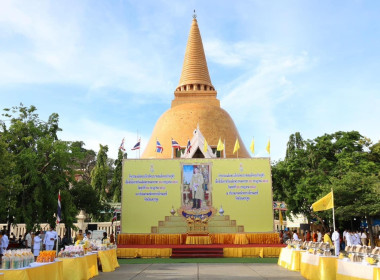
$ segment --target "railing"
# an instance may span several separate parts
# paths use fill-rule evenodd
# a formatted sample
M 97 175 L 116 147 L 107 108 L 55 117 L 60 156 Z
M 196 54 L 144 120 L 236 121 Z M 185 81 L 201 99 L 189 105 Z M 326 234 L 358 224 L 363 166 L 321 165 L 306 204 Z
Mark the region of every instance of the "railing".
M 111 222 L 93 222 L 90 224 L 97 224 L 97 230 L 103 230 L 107 233 L 108 237 L 113 231 L 114 235 L 116 232 L 116 227 L 120 225 L 120 221 L 117 221 L 112 224 Z M 10 234 L 12 233 L 14 234 L 16 239 L 18 239 L 19 235 L 21 235 L 23 239 L 26 232 L 26 224 L 12 224 L 10 230 Z M 65 224 L 61 223 L 56 229 L 57 233 L 58 231 L 59 236 L 63 237 L 65 233 L 65 228 L 66 230 Z M 82 229 L 84 231 L 87 227 L 88 223 L 81 224 L 83 228 L 80 228 L 80 224 L 74 222 L 74 226 L 78 227 L 78 229 Z M 50 226 L 46 223 L 40 224 L 40 226 L 43 231 L 45 231 L 49 230 Z M 76 236 L 77 232 L 72 229 L 71 234 L 71 238 L 74 238 Z M 1 230 L 5 227 L 7 227 L 7 224 L 0 224 L 0 228 Z

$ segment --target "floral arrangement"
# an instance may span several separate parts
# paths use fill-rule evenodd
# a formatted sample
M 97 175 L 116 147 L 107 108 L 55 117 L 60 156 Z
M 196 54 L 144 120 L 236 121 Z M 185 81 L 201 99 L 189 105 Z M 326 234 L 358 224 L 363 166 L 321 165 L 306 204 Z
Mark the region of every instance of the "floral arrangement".
M 38 257 L 37 258 L 37 262 L 41 262 L 44 263 L 49 262 L 53 262 L 55 261 L 56 251 L 52 251 L 53 250 L 49 251 L 41 251 Z

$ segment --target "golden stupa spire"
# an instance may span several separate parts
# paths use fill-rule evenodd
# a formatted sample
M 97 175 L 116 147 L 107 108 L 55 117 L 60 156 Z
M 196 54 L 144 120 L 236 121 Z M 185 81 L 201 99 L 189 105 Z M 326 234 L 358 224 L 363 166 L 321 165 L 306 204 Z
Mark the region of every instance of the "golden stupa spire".
M 239 157 L 246 158 L 250 157 L 232 119 L 227 112 L 220 107 L 220 102 L 217 98 L 217 93 L 211 82 L 202 41 L 195 13 L 194 15 L 188 39 L 183 67 L 179 85 L 175 90 L 171 106 L 158 120 L 155 126 L 150 139 L 144 152 L 141 158 L 157 158 L 156 145 L 158 138 L 164 149 L 159 158 L 169 158 L 176 157 L 176 153 L 172 148 L 171 138 L 175 139 L 185 149 L 189 139 L 193 137 L 194 128 L 200 127 L 204 138 L 207 139 L 208 147 L 216 147 L 218 143 L 219 138 L 225 140 L 225 153 L 227 158 L 236 158 L 232 151 L 237 138 L 240 144 Z
M 190 90 L 187 87 L 191 86 L 191 89 L 195 88 L 210 90 L 214 90 L 210 77 L 208 70 L 207 63 L 204 50 L 201 36 L 196 18 L 195 9 L 194 14 L 190 31 L 187 44 L 184 61 L 183 65 L 182 72 L 177 90 Z

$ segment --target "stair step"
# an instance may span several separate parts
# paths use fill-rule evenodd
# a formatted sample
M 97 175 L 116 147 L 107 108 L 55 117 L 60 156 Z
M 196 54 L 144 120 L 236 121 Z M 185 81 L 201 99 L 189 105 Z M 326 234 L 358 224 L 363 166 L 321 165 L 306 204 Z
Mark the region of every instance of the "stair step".
M 172 254 L 171 258 L 222 258 L 223 256 L 223 254 L 176 254 L 174 255 Z
M 211 247 L 213 248 L 205 247 L 200 247 L 196 248 L 192 247 L 193 248 L 173 248 L 173 252 L 180 251 L 185 251 L 190 252 L 203 250 L 204 251 L 218 251 L 223 252 L 223 248 L 219 248 Z
M 193 253 L 202 254 L 221 254 L 219 253 L 223 254 L 223 250 L 222 252 L 220 251 L 214 250 L 216 251 L 204 251 L 200 250 L 198 251 L 190 251 L 192 252 L 184 251 L 175 251 L 174 253 L 177 254 L 195 254 Z M 173 254 L 173 252 L 171 253 Z
M 172 251 L 172 258 L 219 258 L 223 257 L 223 248 L 215 248 L 203 247 L 199 247 L 197 248 L 173 248 Z
M 223 252 L 223 247 L 219 249 L 219 248 L 210 249 L 204 248 L 206 249 L 197 249 L 195 248 L 190 250 L 188 249 L 177 249 L 173 248 L 172 251 L 172 252 L 177 253 L 185 253 L 202 252 L 206 252 L 204 253 L 211 252 Z M 221 249 L 222 249 L 221 251 L 220 249 Z

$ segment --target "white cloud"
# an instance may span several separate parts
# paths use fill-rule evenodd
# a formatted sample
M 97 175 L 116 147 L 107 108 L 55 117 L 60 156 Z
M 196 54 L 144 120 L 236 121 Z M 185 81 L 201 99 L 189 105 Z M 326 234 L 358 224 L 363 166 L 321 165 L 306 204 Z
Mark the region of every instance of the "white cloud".
M 238 112 L 240 117 L 245 118 L 253 108 L 258 109 L 262 108 L 264 111 L 269 112 L 273 109 L 275 105 L 279 104 L 293 95 L 295 91 L 291 78 L 292 74 L 304 71 L 311 66 L 312 63 L 308 55 L 302 54 L 300 55 L 290 55 L 267 58 L 269 57 L 261 58 L 256 68 L 243 74 L 237 79 L 230 84 L 225 85 L 227 93 L 222 99 L 222 103 L 230 110 Z
M 138 153 L 130 150 L 136 143 L 137 136 L 135 132 L 124 130 L 87 119 L 83 118 L 73 122 L 68 122 L 62 121 L 61 126 L 63 130 L 60 134 L 60 138 L 67 141 L 83 141 L 85 144 L 85 148 L 94 150 L 95 152 L 99 152 L 99 144 L 108 145 L 109 150 L 108 157 L 111 158 L 116 159 L 122 139 L 125 138 L 125 148 L 129 158 L 134 158 L 138 157 Z M 140 135 L 142 140 L 142 144 L 140 153 L 142 154 L 146 146 L 148 139 L 145 135 Z
M 0 30 L 4 41 L 10 42 L 8 46 L 0 48 L 0 85 L 25 83 L 44 84 L 74 84 L 89 88 L 91 98 L 91 92 L 101 89 L 116 88 L 131 93 L 148 96 L 162 91 L 157 97 L 165 99 L 173 92 L 175 86 L 170 83 L 172 76 L 170 61 L 165 61 L 165 55 L 157 52 L 155 45 L 162 41 L 162 38 L 154 38 L 144 37 L 146 34 L 137 31 L 115 20 L 104 10 L 100 15 L 91 9 L 91 0 L 86 7 L 86 2 L 80 3 L 76 1 L 74 6 L 64 2 L 51 4 L 47 1 L 38 2 L 24 1 L 10 1 L 6 0 L 1 3 L 0 16 Z M 165 50 L 167 54 L 171 50 Z
M 256 156 L 269 156 L 265 150 L 269 137 L 271 141 L 271 157 L 277 159 L 283 157 L 285 147 L 292 128 L 280 127 L 279 122 L 281 117 L 276 113 L 277 107 L 290 101 L 297 92 L 297 87 L 294 83 L 292 77 L 297 74 L 308 70 L 315 64 L 315 60 L 310 57 L 306 51 L 296 54 L 288 54 L 276 46 L 246 42 L 231 44 L 217 40 L 205 43 L 207 56 L 212 62 L 226 66 L 238 68 L 236 72 L 241 74 L 234 80 L 218 89 L 224 93 L 221 99 L 222 106 L 231 114 L 240 129 L 243 138 L 250 141 L 253 135 L 256 140 Z
M 204 44 L 205 52 L 208 60 L 215 62 L 215 63 L 227 66 L 241 66 L 246 67 L 252 65 L 252 63 L 256 63 L 259 59 L 265 60 L 270 59 L 273 54 L 280 51 L 270 45 L 254 43 L 255 42 L 237 42 L 235 43 L 225 42 L 218 39 L 213 39 L 209 40 L 205 39 Z

